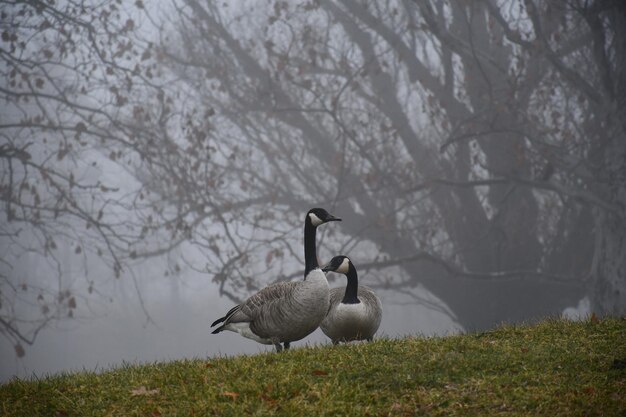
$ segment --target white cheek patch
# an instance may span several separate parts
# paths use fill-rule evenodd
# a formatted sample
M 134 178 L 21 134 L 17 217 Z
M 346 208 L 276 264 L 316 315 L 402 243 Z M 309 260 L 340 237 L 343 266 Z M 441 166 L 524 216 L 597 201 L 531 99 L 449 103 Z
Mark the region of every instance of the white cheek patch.
M 344 258 L 341 264 L 336 270 L 336 272 L 344 274 L 347 274 L 349 270 L 349 266 L 350 260 L 349 262 L 348 258 Z
M 309 216 L 314 227 L 315 225 L 316 227 L 322 224 L 323 222 L 320 218 L 313 213 L 309 213 Z

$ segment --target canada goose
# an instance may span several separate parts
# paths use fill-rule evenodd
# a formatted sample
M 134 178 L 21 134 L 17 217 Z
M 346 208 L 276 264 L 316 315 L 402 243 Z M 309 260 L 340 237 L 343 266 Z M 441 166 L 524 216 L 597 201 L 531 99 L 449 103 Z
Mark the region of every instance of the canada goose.
M 356 340 L 366 340 L 371 341 L 379 327 L 382 315 L 382 303 L 373 290 L 365 286 L 359 286 L 357 272 L 353 264 L 347 256 L 336 256 L 321 270 L 325 272 L 332 271 L 347 275 L 347 288 L 333 288 L 330 292 L 330 306 L 326 317 L 320 325 L 323 332 L 331 339 L 334 344 Z
M 278 353 L 283 349 L 280 343 L 284 343 L 284 349 L 289 349 L 290 342 L 300 340 L 314 331 L 325 317 L 329 306 L 329 286 L 324 272 L 319 268 L 316 251 L 316 228 L 327 222 L 341 220 L 320 207 L 309 210 L 305 218 L 304 238 L 305 272 L 303 281 L 275 283 L 266 287 L 226 313 L 226 315 L 212 323 L 211 327 L 223 322 L 221 326 L 213 330 L 213 335 L 227 329 L 263 344 L 274 344 Z

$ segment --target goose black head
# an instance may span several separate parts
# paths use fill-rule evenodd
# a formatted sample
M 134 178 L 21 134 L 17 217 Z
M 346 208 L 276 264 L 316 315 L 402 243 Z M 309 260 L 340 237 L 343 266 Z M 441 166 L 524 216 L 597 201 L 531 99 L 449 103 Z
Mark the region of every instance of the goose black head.
M 322 208 L 312 208 L 307 214 L 307 219 L 311 224 L 312 226 L 316 227 L 327 222 L 334 221 L 341 221 L 341 219 L 336 217 L 332 215 Z
M 350 268 L 351 264 L 350 260 L 347 256 L 339 255 L 341 256 L 336 256 L 332 258 L 328 264 L 322 268 L 322 271 L 327 272 L 331 271 L 344 274 L 347 274 Z

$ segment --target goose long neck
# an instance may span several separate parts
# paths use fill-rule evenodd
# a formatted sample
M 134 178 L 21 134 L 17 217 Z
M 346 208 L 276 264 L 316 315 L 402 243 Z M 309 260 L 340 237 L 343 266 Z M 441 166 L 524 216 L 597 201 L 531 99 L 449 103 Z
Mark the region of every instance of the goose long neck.
M 316 227 L 312 225 L 309 219 L 305 220 L 304 235 L 304 244 L 305 266 L 305 279 L 309 272 L 317 268 L 319 268 L 316 251 Z
M 348 271 L 346 275 L 347 279 L 347 284 L 346 289 L 342 303 L 347 304 L 356 304 L 361 303 L 357 296 L 358 292 L 358 278 L 356 269 L 351 262 Z

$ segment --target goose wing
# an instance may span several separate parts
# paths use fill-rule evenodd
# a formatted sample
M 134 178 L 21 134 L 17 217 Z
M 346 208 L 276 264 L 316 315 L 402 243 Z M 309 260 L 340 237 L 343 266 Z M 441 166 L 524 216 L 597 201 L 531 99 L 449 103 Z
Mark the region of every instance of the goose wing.
M 270 285 L 248 298 L 241 306 L 241 312 L 247 316 L 253 319 L 259 316 L 264 309 L 269 305 L 278 302 L 282 302 L 292 296 L 294 290 L 298 282 L 278 282 Z
M 367 309 L 368 320 L 370 320 L 374 328 L 378 329 L 382 316 L 382 304 L 379 298 L 372 289 L 366 286 L 360 285 L 358 291 L 358 296 L 360 300 L 364 303 Z
M 250 328 L 254 333 L 262 337 L 278 337 L 281 339 L 296 335 L 301 329 L 295 328 L 302 324 L 301 321 L 306 321 L 306 317 L 302 317 L 302 313 L 300 303 L 301 301 L 296 293 L 298 287 L 303 282 L 286 282 L 275 284 L 254 295 L 247 300 L 241 311 L 252 318 Z
M 333 288 L 330 290 L 329 301 L 329 305 L 328 312 L 329 312 L 339 304 L 340 304 L 344 296 L 345 292 L 345 287 L 336 287 L 338 288 Z
M 263 314 L 271 305 L 286 299 L 293 293 L 296 282 L 281 282 L 267 286 L 257 293 L 253 295 L 241 304 L 234 307 L 223 317 L 215 321 L 211 326 L 212 327 L 220 323 L 224 323 L 222 327 L 231 323 L 252 322 Z

